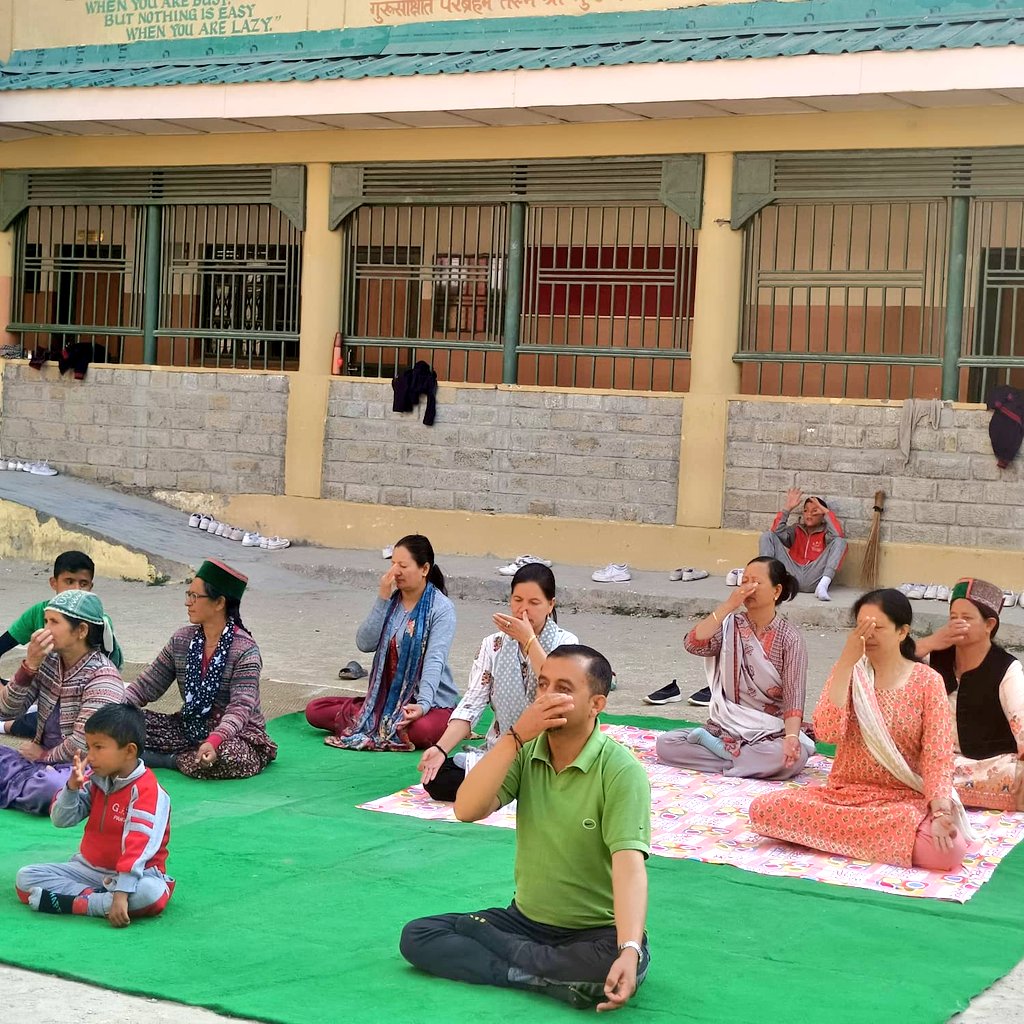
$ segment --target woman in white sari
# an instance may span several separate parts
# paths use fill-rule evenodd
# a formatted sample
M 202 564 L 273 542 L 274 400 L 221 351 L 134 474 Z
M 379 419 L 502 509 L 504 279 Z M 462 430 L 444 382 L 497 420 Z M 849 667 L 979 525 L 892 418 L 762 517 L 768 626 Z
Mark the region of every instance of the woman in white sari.
M 740 587 L 687 635 L 683 645 L 689 653 L 704 657 L 712 697 L 707 726 L 663 733 L 657 742 L 657 756 L 661 762 L 697 771 L 719 773 L 729 776 L 784 780 L 799 774 L 815 747 L 802 730 L 807 664 L 806 644 L 798 630 L 776 611 L 779 604 L 796 596 L 798 584 L 779 560 L 762 555 L 747 564 Z

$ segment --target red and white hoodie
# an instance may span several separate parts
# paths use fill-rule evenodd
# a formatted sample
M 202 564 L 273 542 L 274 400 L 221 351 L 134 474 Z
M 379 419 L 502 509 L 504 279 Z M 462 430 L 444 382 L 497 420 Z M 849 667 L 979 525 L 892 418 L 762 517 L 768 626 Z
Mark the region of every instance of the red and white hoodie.
M 50 816 L 56 827 L 70 827 L 88 817 L 80 848 L 80 855 L 92 867 L 118 875 L 114 891 L 133 893 L 147 868 L 154 868 L 162 874 L 166 871 L 167 848 L 170 832 L 170 798 L 159 784 L 154 773 L 140 760 L 136 768 L 126 777 L 105 778 L 92 774 L 78 792 L 65 788 L 58 793 L 51 806 Z

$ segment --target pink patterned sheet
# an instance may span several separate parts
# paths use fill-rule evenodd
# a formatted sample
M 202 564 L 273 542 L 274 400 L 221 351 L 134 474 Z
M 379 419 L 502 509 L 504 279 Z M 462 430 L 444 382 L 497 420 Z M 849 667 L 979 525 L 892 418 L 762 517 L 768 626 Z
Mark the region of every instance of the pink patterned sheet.
M 750 830 L 747 809 L 754 796 L 779 788 L 822 784 L 826 779 L 832 762 L 816 754 L 798 779 L 783 783 L 731 778 L 689 771 L 658 763 L 654 753 L 657 732 L 633 726 L 602 725 L 604 731 L 635 752 L 649 774 L 652 788 L 652 854 L 663 857 L 726 864 L 759 874 L 798 878 L 913 897 L 935 898 L 965 903 L 992 875 L 1002 859 L 1024 838 L 1024 814 L 982 810 L 968 812 L 979 839 L 958 873 L 949 874 L 861 861 L 815 852 L 757 835 Z M 406 815 L 433 821 L 456 821 L 451 805 L 433 802 L 419 785 L 361 805 L 364 809 Z M 515 828 L 514 804 L 499 810 L 478 824 L 507 828 Z

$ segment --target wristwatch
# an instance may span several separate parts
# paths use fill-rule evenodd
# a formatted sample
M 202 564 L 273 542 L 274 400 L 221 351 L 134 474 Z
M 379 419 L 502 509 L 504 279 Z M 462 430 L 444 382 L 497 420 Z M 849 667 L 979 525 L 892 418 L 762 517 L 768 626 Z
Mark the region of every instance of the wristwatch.
M 628 940 L 618 945 L 619 954 L 626 949 L 632 949 L 637 953 L 638 961 L 642 960 L 643 954 L 642 948 L 640 944 L 633 940 Z

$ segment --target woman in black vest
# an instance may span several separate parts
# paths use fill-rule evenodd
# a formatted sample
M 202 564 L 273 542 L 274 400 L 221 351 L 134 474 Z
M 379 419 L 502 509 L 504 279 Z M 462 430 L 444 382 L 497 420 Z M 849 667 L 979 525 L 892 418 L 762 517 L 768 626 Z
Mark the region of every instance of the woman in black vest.
M 968 578 L 960 580 L 952 590 L 949 622 L 932 635 L 917 641 L 917 655 L 928 657 L 929 664 L 942 675 L 955 712 L 958 750 L 955 762 L 954 784 L 965 805 L 1003 810 L 1024 810 L 1024 670 L 1016 658 L 993 642 L 998 629 L 1003 597 L 1002 589 L 984 580 Z

